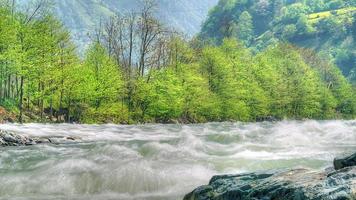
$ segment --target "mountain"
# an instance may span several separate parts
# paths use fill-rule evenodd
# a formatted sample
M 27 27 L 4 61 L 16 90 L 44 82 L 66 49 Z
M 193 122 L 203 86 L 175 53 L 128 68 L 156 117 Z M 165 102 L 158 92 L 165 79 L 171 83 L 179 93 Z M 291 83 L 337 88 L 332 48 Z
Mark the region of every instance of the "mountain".
M 345 76 L 356 81 L 356 0 L 221 0 L 211 11 L 201 30 L 200 37 L 204 40 L 214 43 L 221 43 L 222 39 L 226 37 L 236 37 L 256 53 L 271 45 L 281 42 L 288 42 L 301 47 L 310 48 L 318 52 L 324 58 L 329 58 L 339 66 Z
M 138 11 L 142 6 L 142 0 L 52 0 L 53 2 L 54 12 L 72 32 L 73 36 L 77 43 L 81 44 L 85 44 L 88 42 L 88 38 L 87 34 L 92 32 L 98 25 L 101 19 L 104 19 L 116 13 L 123 13 L 133 11 Z M 207 16 L 209 9 L 213 7 L 219 0 L 157 0 L 157 17 L 168 26 L 171 26 L 181 31 L 190 36 L 191 36 L 199 32 L 202 23 Z M 28 3 L 28 0 L 19 0 L 20 4 Z

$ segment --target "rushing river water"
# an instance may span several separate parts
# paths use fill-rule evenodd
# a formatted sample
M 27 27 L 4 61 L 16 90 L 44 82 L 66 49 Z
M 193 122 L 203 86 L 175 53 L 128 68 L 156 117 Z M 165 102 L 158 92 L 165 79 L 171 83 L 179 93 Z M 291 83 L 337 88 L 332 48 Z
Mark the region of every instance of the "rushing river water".
M 41 125 L 37 124 L 15 125 L 10 124 L 0 125 L 0 129 L 12 131 L 31 136 L 72 136 L 81 138 L 83 142 L 75 144 L 59 145 L 39 145 L 27 147 L 14 147 L 0 148 L 0 199 L 39 200 L 43 199 L 114 200 L 181 200 L 184 195 L 199 185 L 206 184 L 213 175 L 224 173 L 235 173 L 276 168 L 283 168 L 306 167 L 318 169 L 330 166 L 332 159 L 336 156 L 356 150 L 356 121 L 328 121 L 324 122 L 310 121 L 301 122 L 291 121 L 274 123 L 216 123 L 197 125 L 153 125 L 131 126 L 103 125 Z

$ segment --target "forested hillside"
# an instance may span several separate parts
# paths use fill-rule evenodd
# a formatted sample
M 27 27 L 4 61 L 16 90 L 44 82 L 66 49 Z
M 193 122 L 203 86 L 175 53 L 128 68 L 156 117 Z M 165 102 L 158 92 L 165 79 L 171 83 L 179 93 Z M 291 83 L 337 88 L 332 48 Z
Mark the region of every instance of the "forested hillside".
M 200 36 L 204 40 L 212 42 L 219 45 L 225 37 L 234 37 L 240 40 L 254 52 L 258 52 L 264 49 L 271 44 L 275 44 L 281 41 L 287 41 L 299 46 L 313 49 L 319 52 L 324 59 L 332 59 L 350 80 L 356 80 L 356 50 L 355 46 L 356 32 L 356 0 L 220 0 L 218 4 L 211 12 L 204 24 Z
M 80 46 L 82 50 L 91 41 L 87 34 L 92 34 L 96 28 L 98 28 L 101 20 L 102 23 L 111 16 L 118 13 L 122 14 L 132 12 L 138 12 L 140 7 L 145 0 L 66 0 L 50 0 L 55 14 L 71 32 L 76 44 Z M 218 0 L 167 0 L 157 0 L 156 2 L 157 6 L 155 10 L 155 16 L 165 24 L 178 30 L 183 32 L 188 35 L 192 36 L 199 32 L 202 22 L 206 19 L 209 9 L 216 5 Z M 30 0 L 15 0 L 18 4 L 25 7 L 29 4 Z
M 270 119 L 298 119 L 311 118 L 315 119 L 354 118 L 356 113 L 354 93 L 351 86 L 334 65 L 320 58 L 310 50 L 300 49 L 284 43 L 268 48 L 255 55 L 234 39 L 223 39 L 218 46 L 202 45 L 200 41 L 187 42 L 176 32 L 163 26 L 155 16 L 151 4 L 144 4 L 137 15 L 118 15 L 105 22 L 103 29 L 97 32 L 83 60 L 77 55 L 69 33 L 59 21 L 48 12 L 43 5 L 39 4 L 26 12 L 16 12 L 11 5 L 3 2 L 0 11 L 0 105 L 18 116 L 19 121 L 42 121 L 94 123 L 112 122 L 117 123 L 164 122 L 251 121 Z

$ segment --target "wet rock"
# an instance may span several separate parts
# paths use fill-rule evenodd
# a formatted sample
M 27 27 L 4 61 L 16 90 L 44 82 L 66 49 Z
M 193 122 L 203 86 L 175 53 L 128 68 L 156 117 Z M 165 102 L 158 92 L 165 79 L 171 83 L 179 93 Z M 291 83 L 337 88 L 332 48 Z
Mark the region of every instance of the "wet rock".
M 71 137 L 51 137 L 47 139 L 50 141 L 49 142 L 53 144 L 65 144 L 74 143 L 78 141 L 80 139 L 78 139 Z
M 343 169 L 343 168 L 352 166 L 356 166 L 356 153 L 354 153 L 354 154 L 344 158 L 335 158 L 334 161 L 334 166 L 335 170 Z
M 75 141 L 77 139 L 73 137 L 66 137 L 67 140 L 70 140 Z
M 26 143 L 30 143 L 32 141 L 26 136 L 24 136 L 8 132 L 0 130 L 0 145 L 3 146 L 15 146 L 26 145 Z
M 13 143 L 15 143 L 19 141 L 16 139 L 14 139 L 16 138 L 11 135 L 7 133 L 3 136 L 3 140 L 6 142 Z
M 208 185 L 199 187 L 184 197 L 184 200 L 271 200 L 275 199 L 292 200 L 349 200 L 356 199 L 356 166 L 354 165 L 337 170 L 315 171 L 306 169 L 280 170 L 255 173 L 250 173 L 234 175 L 226 175 L 213 177 Z M 348 157 L 344 163 L 350 163 Z
M 45 144 L 50 143 L 50 140 L 47 138 L 39 138 L 35 139 L 36 143 L 39 144 Z
M 26 146 L 40 144 L 64 144 L 78 142 L 81 140 L 79 138 L 69 137 L 60 136 L 56 137 L 47 137 L 35 138 L 31 138 L 27 136 L 13 133 L 5 131 L 0 130 L 0 146 Z
M 7 143 L 3 140 L 4 139 L 0 137 L 0 144 L 1 146 L 6 144 Z

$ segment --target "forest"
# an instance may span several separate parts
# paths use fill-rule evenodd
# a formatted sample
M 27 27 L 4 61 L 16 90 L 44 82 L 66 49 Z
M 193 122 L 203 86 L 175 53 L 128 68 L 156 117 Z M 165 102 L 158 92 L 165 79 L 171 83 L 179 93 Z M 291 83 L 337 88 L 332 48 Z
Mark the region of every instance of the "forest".
M 316 51 L 323 57 L 328 59 L 337 64 L 345 76 L 352 82 L 356 82 L 356 53 L 355 49 L 356 29 L 356 0 L 221 0 L 211 11 L 208 18 L 203 25 L 199 38 L 203 40 L 207 43 L 216 44 L 220 44 L 225 37 L 231 37 L 236 38 L 242 42 L 253 52 L 258 52 L 262 51 L 271 45 L 277 44 L 280 42 L 288 42 L 300 47 L 312 49 Z
M 249 47 L 253 37 L 248 28 L 238 32 L 239 36 L 222 34 L 213 37 L 219 38 L 219 42 L 208 42 L 202 35 L 213 32 L 208 29 L 212 22 L 207 21 L 200 36 L 190 40 L 175 30 L 162 24 L 154 15 L 154 3 L 146 3 L 139 12 L 116 15 L 103 22 L 91 36 L 92 42 L 86 52 L 80 52 L 72 42 L 70 32 L 50 12 L 48 6 L 41 1 L 24 11 L 19 11 L 9 2 L 2 0 L 0 8 L 0 105 L 16 116 L 16 122 L 66 122 L 89 123 L 119 123 L 123 124 L 144 123 L 195 123 L 215 121 L 260 121 L 272 119 L 353 119 L 356 114 L 355 92 L 352 85 L 332 59 L 307 48 L 299 47 L 282 40 L 264 47 L 257 51 Z M 230 2 L 233 9 L 235 2 L 250 2 L 249 1 L 220 1 L 220 5 L 225 2 Z M 214 15 L 218 12 L 215 7 L 210 14 Z M 327 8 L 319 8 L 320 13 Z M 252 23 L 245 26 L 252 27 Z

